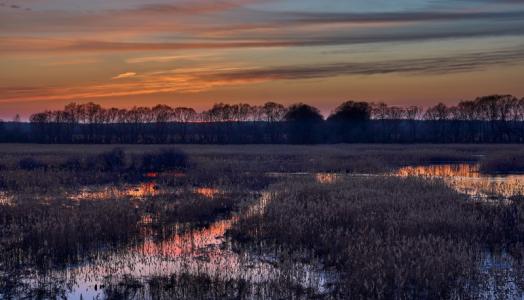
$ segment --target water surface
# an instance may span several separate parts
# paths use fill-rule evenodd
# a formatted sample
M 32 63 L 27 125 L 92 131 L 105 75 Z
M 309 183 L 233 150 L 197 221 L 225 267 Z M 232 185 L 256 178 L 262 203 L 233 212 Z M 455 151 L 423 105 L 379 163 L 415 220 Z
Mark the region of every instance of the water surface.
M 401 168 L 394 174 L 398 176 L 417 176 L 431 178 L 441 178 L 450 186 L 460 192 L 470 195 L 472 199 L 481 200 L 506 200 L 524 195 L 524 174 L 519 174 L 489 175 L 479 172 L 479 165 L 474 163 L 461 163 L 459 164 L 439 164 L 415 166 L 409 166 Z

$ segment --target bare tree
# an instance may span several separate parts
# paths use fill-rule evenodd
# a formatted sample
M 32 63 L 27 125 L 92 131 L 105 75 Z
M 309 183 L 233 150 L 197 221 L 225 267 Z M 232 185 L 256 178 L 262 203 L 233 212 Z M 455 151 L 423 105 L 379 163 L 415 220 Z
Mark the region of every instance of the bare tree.
M 197 116 L 198 115 L 196 111 L 192 108 L 182 107 L 178 107 L 173 110 L 172 115 L 172 119 L 176 122 L 185 123 L 198 121 Z
M 157 105 L 151 109 L 152 119 L 157 123 L 165 123 L 171 120 L 172 116 L 173 110 L 170 106 L 166 105 Z
M 449 110 L 447 106 L 446 105 L 442 103 L 438 103 L 438 104 L 434 106 L 427 109 L 424 116 L 426 120 L 438 121 L 447 120 L 450 114 L 449 115 Z
M 270 122 L 277 122 L 282 121 L 286 113 L 286 109 L 283 105 L 273 102 L 267 102 L 262 106 L 261 110 L 265 119 L 265 121 Z

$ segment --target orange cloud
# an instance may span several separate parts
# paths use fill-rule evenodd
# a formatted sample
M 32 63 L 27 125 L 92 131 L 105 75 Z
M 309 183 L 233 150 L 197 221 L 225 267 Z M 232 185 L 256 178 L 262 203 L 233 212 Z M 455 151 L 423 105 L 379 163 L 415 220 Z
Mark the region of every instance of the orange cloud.
M 120 79 L 129 78 L 133 77 L 137 75 L 137 73 L 133 72 L 126 72 L 124 73 L 119 74 L 116 76 L 112 77 L 113 80 Z
M 133 78 L 133 80 L 115 81 L 90 85 L 51 87 L 17 87 L 0 89 L 0 94 L 3 94 L 3 102 L 20 101 L 97 98 L 106 97 L 116 97 L 164 93 L 193 93 L 211 90 L 218 87 L 241 85 L 279 80 L 295 80 L 329 78 L 340 76 L 390 74 L 450 74 L 460 72 L 466 72 L 489 66 L 520 62 L 524 62 L 524 53 L 522 46 L 494 51 L 473 53 L 450 56 L 433 57 L 379 61 L 357 62 L 350 63 L 344 62 L 322 64 L 294 65 L 271 67 L 231 67 L 215 66 L 188 68 L 178 68 L 174 70 L 156 71 L 139 74 L 132 72 L 122 73 L 112 78 L 117 79 Z

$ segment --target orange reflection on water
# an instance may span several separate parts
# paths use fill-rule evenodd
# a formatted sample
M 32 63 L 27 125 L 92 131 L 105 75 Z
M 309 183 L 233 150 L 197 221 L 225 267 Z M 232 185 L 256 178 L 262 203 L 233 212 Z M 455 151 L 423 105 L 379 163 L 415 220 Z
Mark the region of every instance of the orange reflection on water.
M 117 187 L 117 186 L 88 187 L 80 189 L 77 193 L 68 195 L 68 199 L 79 201 L 86 200 L 99 200 L 118 199 L 127 197 L 138 198 L 143 198 L 148 197 L 155 196 L 160 194 L 160 190 L 157 185 L 153 182 L 149 182 L 145 183 L 142 183 L 138 185 Z
M 238 219 L 238 217 L 237 216 L 224 220 L 218 221 L 205 228 L 196 230 L 191 230 L 181 234 L 177 234 L 170 239 L 160 242 L 156 242 L 150 239 L 144 242 L 144 243 L 141 247 L 137 249 L 141 254 L 154 256 L 159 255 L 167 257 L 176 257 L 184 254 L 197 254 L 198 250 L 204 250 L 211 246 L 220 245 L 227 230 L 229 230 Z M 209 256 L 209 252 L 206 254 Z
M 155 196 L 159 194 L 159 190 L 156 184 L 152 182 L 146 182 L 148 183 L 143 183 L 135 187 L 128 189 L 127 194 L 132 197 L 141 198 Z
M 208 198 L 213 198 L 222 191 L 218 190 L 220 189 L 205 187 L 201 187 L 199 188 L 195 188 L 194 191 L 195 193 Z
M 100 189 L 92 189 L 84 188 L 80 190 L 77 194 L 71 195 L 68 197 L 72 200 L 80 201 L 83 200 L 104 200 L 113 198 L 117 198 L 121 197 L 121 193 L 114 188 L 107 187 Z
M 480 173 L 478 164 L 443 164 L 439 165 L 411 166 L 400 168 L 395 175 L 400 176 L 417 176 L 442 178 L 449 186 L 462 193 L 467 194 L 476 198 L 488 199 L 493 198 L 507 198 L 519 195 L 524 195 L 524 175 L 493 176 Z
M 316 173 L 315 175 L 315 179 L 318 183 L 325 184 L 331 184 L 336 182 L 339 178 L 340 177 L 336 174 L 332 173 Z
M 157 178 L 159 174 L 156 172 L 149 172 L 145 174 L 145 177 L 148 178 Z
M 450 185 L 460 192 L 462 192 L 474 196 L 478 196 L 486 198 L 501 197 L 508 198 L 513 196 L 524 195 L 524 175 L 513 175 L 511 176 L 483 176 L 476 178 L 459 178 L 461 177 L 454 178 L 450 178 L 446 180 Z
M 396 175 L 401 176 L 417 176 L 440 177 L 480 177 L 479 168 L 478 164 L 439 164 L 437 165 L 413 166 L 407 166 L 399 169 Z

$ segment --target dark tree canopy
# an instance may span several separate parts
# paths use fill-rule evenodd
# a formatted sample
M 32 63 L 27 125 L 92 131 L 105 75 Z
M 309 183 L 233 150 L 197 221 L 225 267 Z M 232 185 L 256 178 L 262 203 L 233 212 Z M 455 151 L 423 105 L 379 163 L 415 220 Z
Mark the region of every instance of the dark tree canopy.
M 490 95 L 460 102 L 455 105 L 437 104 L 426 109 L 416 106 L 391 106 L 384 103 L 368 103 L 356 101 L 345 102 L 336 108 L 325 123 L 317 108 L 301 103 L 286 107 L 273 101 L 261 105 L 219 103 L 200 113 L 189 107 L 172 107 L 162 104 L 151 107 L 116 108 L 112 107 L 105 108 L 95 103 L 70 103 L 60 110 L 37 112 L 29 118 L 31 123 L 19 122 L 18 118 L 0 124 L 0 142 L 79 143 L 234 143 L 337 143 L 346 142 L 409 143 L 524 143 L 524 99 L 508 95 Z
M 323 117 L 318 109 L 309 105 L 301 103 L 297 103 L 299 104 L 294 104 L 289 107 L 287 112 L 284 117 L 285 121 L 296 122 L 319 122 L 323 121 Z
M 334 121 L 357 122 L 366 121 L 370 119 L 372 110 L 372 108 L 370 104 L 366 102 L 361 102 L 347 101 L 338 106 L 328 119 L 328 121 Z

